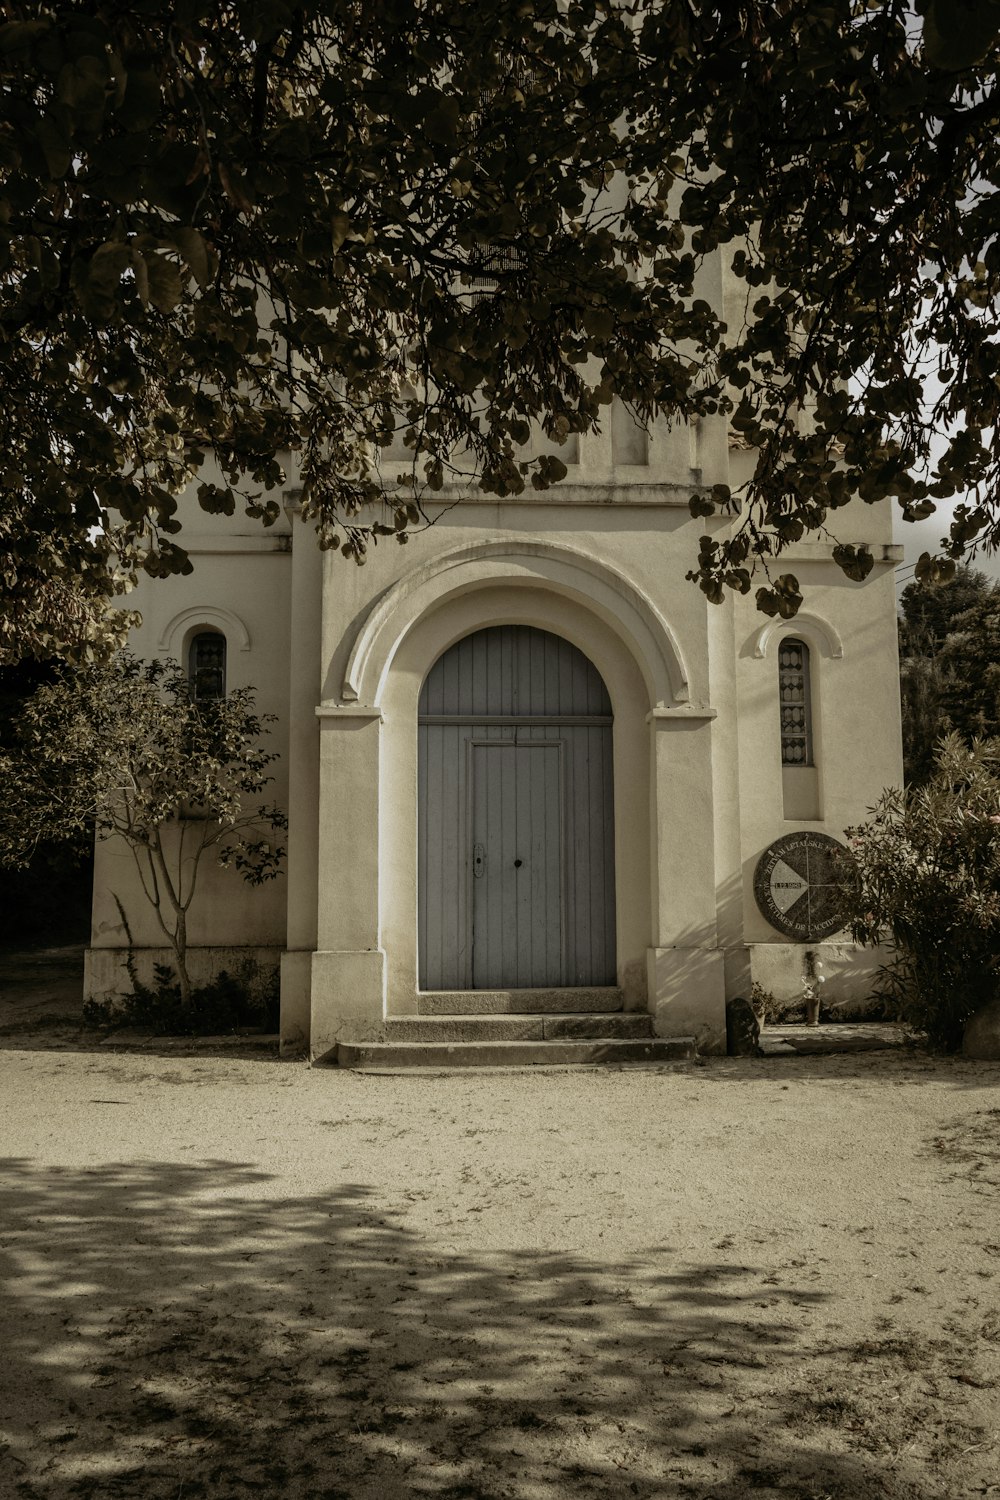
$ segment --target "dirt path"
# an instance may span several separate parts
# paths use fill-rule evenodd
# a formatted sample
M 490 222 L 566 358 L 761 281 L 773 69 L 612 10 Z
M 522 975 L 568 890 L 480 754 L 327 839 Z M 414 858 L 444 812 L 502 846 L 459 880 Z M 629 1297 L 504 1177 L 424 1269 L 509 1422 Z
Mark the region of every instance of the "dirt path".
M 889 1055 L 717 1062 L 650 1070 L 369 1078 L 247 1058 L 168 1058 L 26 1047 L 0 1052 L 2 1175 L 0 1245 L 8 1279 L 0 1313 L 0 1494 L 30 1500 L 267 1496 L 335 1500 L 436 1496 L 460 1500 L 772 1496 L 805 1500 L 1000 1495 L 1000 1066 Z

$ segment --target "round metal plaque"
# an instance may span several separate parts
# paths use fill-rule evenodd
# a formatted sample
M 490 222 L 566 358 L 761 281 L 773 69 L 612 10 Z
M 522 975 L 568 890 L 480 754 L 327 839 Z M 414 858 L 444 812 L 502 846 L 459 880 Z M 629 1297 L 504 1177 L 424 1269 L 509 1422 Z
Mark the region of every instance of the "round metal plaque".
M 841 929 L 847 921 L 840 890 L 843 862 L 850 858 L 849 850 L 834 838 L 819 832 L 803 831 L 783 836 L 769 846 L 758 861 L 754 877 L 754 893 L 759 908 L 770 924 L 788 937 L 804 942 L 820 941 Z

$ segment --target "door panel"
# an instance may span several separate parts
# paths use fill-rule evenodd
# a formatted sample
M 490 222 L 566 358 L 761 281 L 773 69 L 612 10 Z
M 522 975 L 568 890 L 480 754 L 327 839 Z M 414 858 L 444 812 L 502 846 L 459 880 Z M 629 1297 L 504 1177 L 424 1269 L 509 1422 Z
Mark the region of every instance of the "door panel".
M 616 980 L 614 825 L 611 704 L 603 680 L 581 651 L 562 638 L 524 626 L 497 626 L 475 632 L 446 651 L 425 679 L 420 704 L 418 775 L 418 869 L 419 983 L 422 990 L 615 984 Z
M 467 945 L 471 929 L 467 907 L 466 824 L 466 768 L 468 728 L 463 726 L 420 724 L 418 742 L 418 850 L 419 985 L 425 989 L 467 989 L 471 981 L 471 954 Z
M 562 743 L 551 740 L 520 744 L 509 741 L 489 744 L 472 742 L 472 829 L 474 852 L 472 883 L 472 955 L 474 988 L 546 987 L 563 983 L 563 932 Z

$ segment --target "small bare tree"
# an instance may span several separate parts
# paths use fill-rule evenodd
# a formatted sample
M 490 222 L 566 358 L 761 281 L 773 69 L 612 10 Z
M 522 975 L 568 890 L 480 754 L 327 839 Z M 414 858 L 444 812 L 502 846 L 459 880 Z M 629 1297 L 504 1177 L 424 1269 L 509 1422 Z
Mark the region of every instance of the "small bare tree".
M 132 852 L 142 890 L 173 953 L 183 1005 L 191 1004 L 192 987 L 187 965 L 188 918 L 205 858 L 236 869 L 248 883 L 257 885 L 278 875 L 285 850 L 276 840 L 287 826 L 286 816 L 275 806 L 249 805 L 272 779 L 266 768 L 278 757 L 259 743 L 274 715 L 257 715 L 253 688 L 234 689 L 224 699 L 194 702 L 187 676 L 175 662 L 156 660 L 146 663 L 125 652 L 107 664 L 65 673 L 53 684 L 42 687 L 24 706 L 14 750 L 0 755 L 0 864 L 24 867 L 40 841 L 67 838 L 91 826 L 99 839 L 120 837 Z

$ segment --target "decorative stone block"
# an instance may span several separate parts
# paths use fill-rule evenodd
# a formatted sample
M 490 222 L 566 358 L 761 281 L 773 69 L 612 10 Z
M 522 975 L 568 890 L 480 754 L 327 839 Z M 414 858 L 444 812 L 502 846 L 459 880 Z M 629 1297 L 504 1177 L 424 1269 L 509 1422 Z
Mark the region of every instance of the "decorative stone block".
M 760 1055 L 761 1049 L 759 1044 L 760 1024 L 748 1000 L 737 997 L 726 1002 L 726 1019 L 727 1053 L 731 1056 L 742 1057 Z

